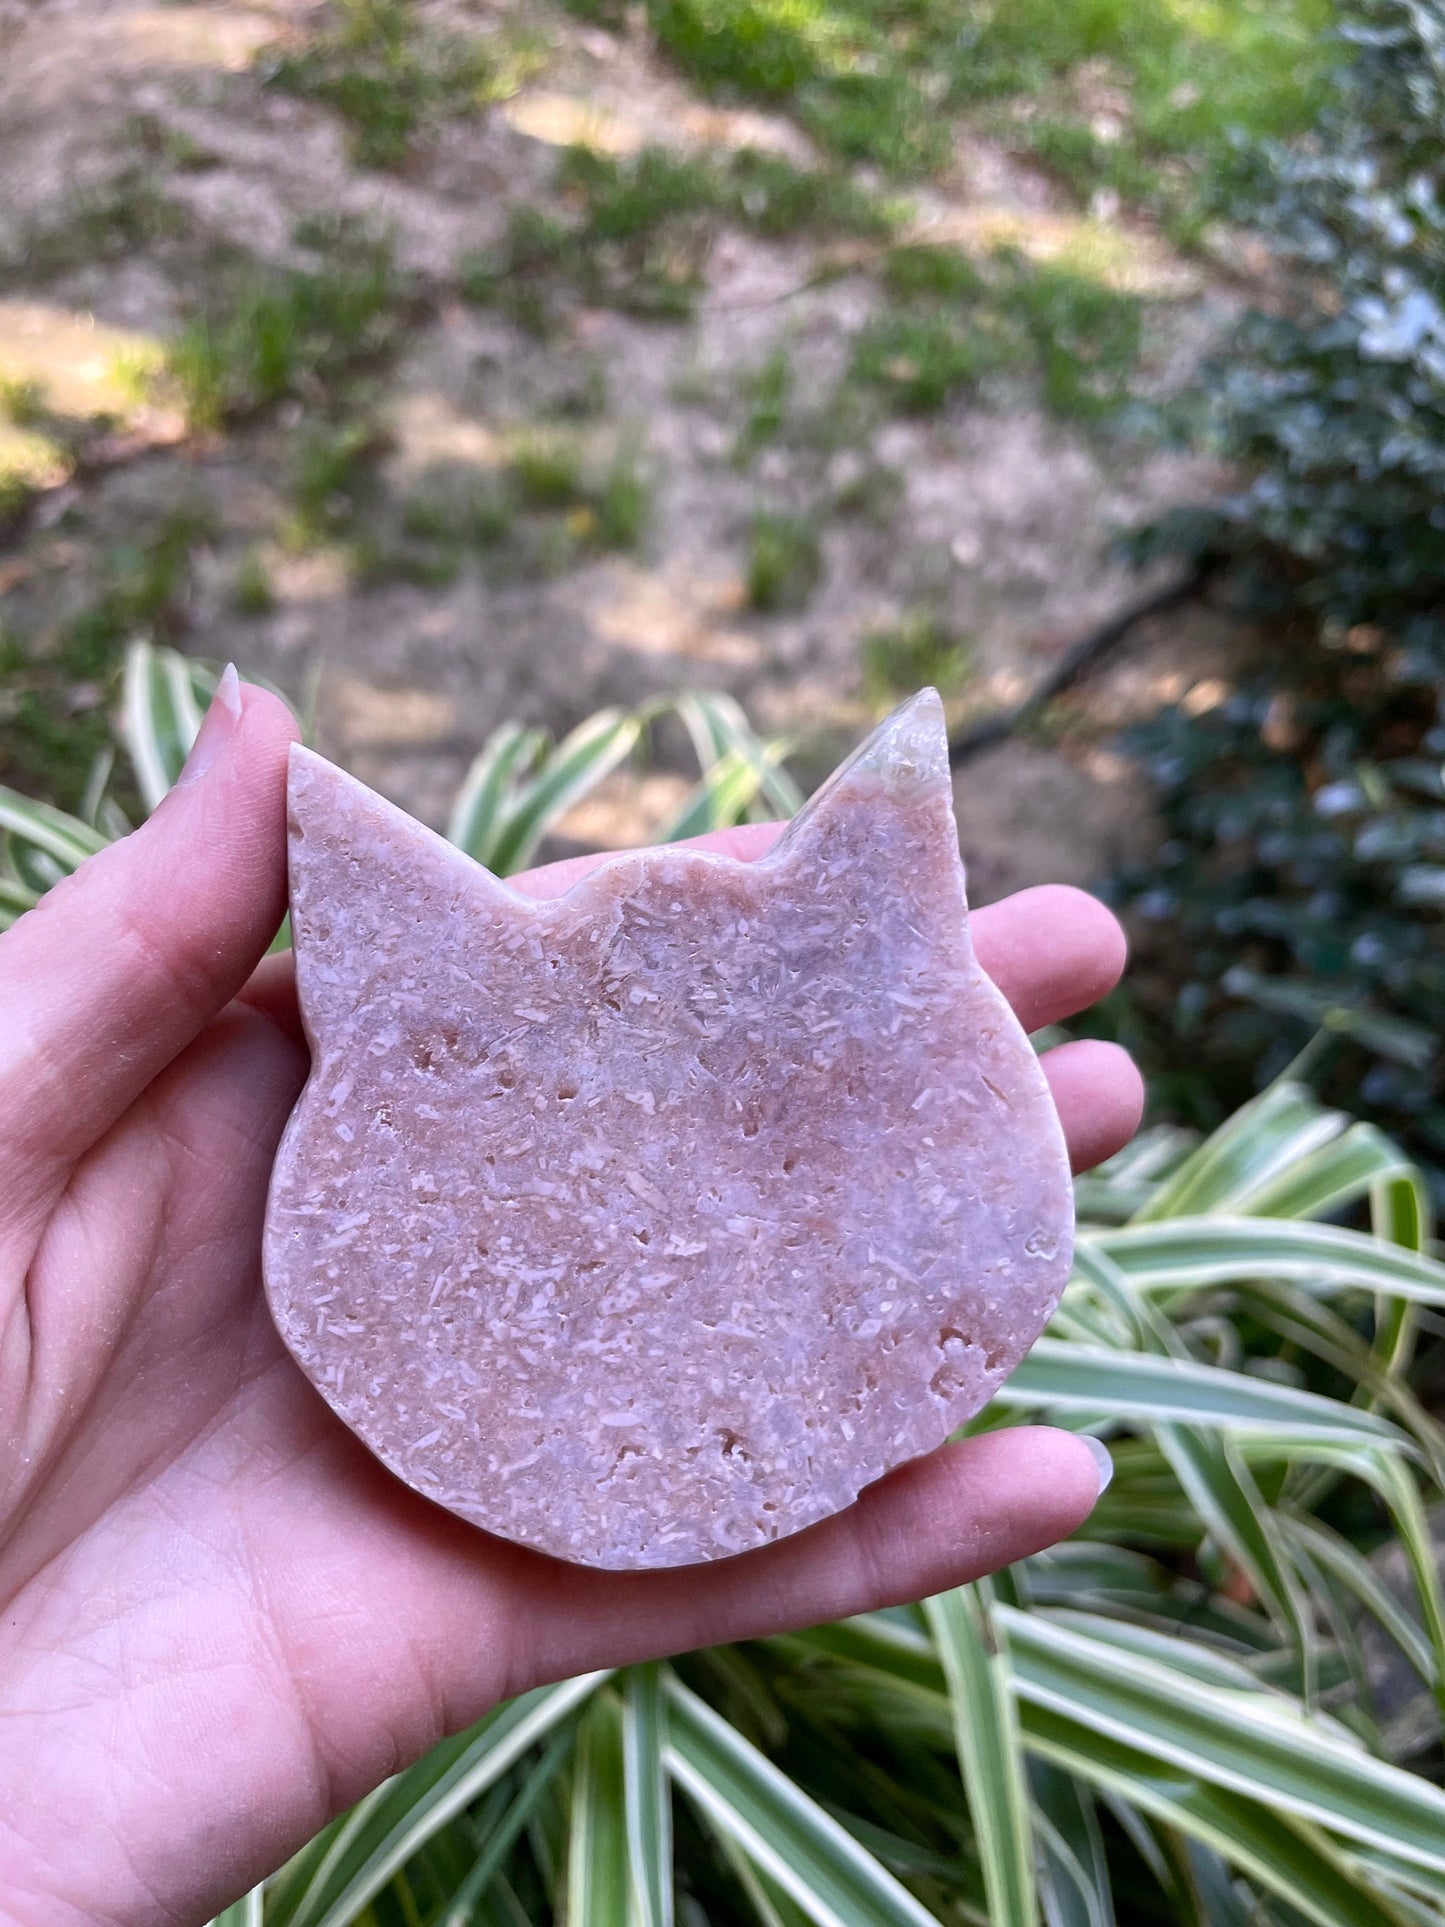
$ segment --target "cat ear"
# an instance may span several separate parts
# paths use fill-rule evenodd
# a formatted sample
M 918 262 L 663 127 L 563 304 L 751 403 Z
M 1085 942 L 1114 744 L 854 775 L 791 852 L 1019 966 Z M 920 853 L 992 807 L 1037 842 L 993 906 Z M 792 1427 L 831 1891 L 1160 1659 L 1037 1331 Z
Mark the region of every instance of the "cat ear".
M 463 852 L 315 752 L 293 744 L 288 771 L 288 859 L 292 932 L 302 1013 L 313 1040 L 324 1033 L 332 1015 L 351 1014 L 367 996 L 369 979 L 401 969 L 435 929 L 438 904 L 468 918 L 472 935 L 483 944 L 490 911 L 504 911 L 513 921 L 519 897 Z
M 930 837 L 945 829 L 956 847 L 946 727 L 942 701 L 935 689 L 924 688 L 893 712 L 822 784 L 784 832 L 771 855 L 780 859 L 803 849 L 820 858 L 845 816 L 851 816 L 859 804 L 892 803 L 901 818 L 913 818 L 919 831 Z

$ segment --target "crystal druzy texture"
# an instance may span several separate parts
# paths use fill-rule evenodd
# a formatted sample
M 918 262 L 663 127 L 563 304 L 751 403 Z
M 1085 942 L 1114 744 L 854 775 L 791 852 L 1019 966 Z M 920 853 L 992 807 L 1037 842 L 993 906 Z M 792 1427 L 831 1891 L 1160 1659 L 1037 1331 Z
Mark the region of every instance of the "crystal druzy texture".
M 888 1469 L 932 1449 L 982 1405 L 1034 1340 L 1059 1297 L 1071 1262 L 1072 1194 L 1063 1139 L 1035 1054 L 971 951 L 940 704 L 931 690 L 904 706 L 823 788 L 765 858 L 749 863 L 680 847 L 616 856 L 553 901 L 530 901 L 314 753 L 294 750 L 290 780 L 291 898 L 300 1003 L 315 1063 L 276 1160 L 264 1249 L 269 1300 L 283 1339 L 333 1410 L 410 1486 L 481 1527 L 570 1561 L 616 1569 L 710 1561 L 782 1537 L 836 1512 Z

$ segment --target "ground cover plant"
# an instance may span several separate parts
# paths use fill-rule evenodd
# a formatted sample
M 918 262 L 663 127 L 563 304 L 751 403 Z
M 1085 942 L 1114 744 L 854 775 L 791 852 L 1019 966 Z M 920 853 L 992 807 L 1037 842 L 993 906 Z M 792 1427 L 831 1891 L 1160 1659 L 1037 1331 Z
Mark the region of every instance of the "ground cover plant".
M 1275 644 L 1249 681 L 1203 713 L 1167 712 L 1135 739 L 1160 782 L 1170 835 L 1157 862 L 1120 880 L 1140 914 L 1178 933 L 1189 965 L 1172 1005 L 1155 998 L 1147 1014 L 1162 1026 L 1167 1057 L 1190 1053 L 1206 1078 L 1192 1100 L 1227 1104 L 1282 1067 L 1321 1025 L 1338 1043 L 1324 1075 L 1406 1136 L 1433 1165 L 1445 1158 L 1445 1114 L 1441 1085 L 1441 913 L 1445 906 L 1445 711 L 1445 522 L 1445 9 L 1438 0 L 1352 0 L 1341 12 L 1340 70 L 1314 136 L 1242 154 L 1233 211 L 1258 225 L 1294 278 L 1286 304 L 1252 316 L 1211 375 L 1215 443 L 1243 477 L 1237 493 L 1168 518 L 1140 540 L 1147 553 L 1170 549 L 1224 570 L 1226 593 L 1275 626 Z
M 450 116 L 472 112 L 513 92 L 539 57 L 537 45 L 527 36 L 497 34 L 483 41 L 473 33 L 439 32 L 421 21 L 409 0 L 335 0 L 328 23 L 305 46 L 268 55 L 267 78 L 275 88 L 325 103 L 339 114 L 347 126 L 354 158 L 365 167 L 398 168 L 407 160 L 415 141 Z
M 1331 15 L 1327 0 L 1282 0 L 1268 7 L 1228 0 L 1203 8 L 1159 7 L 1142 0 L 1097 0 L 1061 11 L 1038 0 L 1000 6 L 992 0 L 922 0 L 885 8 L 862 0 L 646 0 L 646 16 L 660 43 L 691 78 L 725 94 L 786 106 L 825 149 L 848 161 L 866 160 L 902 178 L 936 168 L 948 152 L 947 113 L 982 112 L 987 127 L 1053 169 L 1085 199 L 1100 189 L 1158 205 L 1187 233 L 1198 233 L 1197 182 L 1228 159 L 1230 130 L 1285 134 L 1306 122 L 1318 66 L 1318 37 Z M 626 18 L 622 0 L 568 0 L 575 12 L 617 26 Z
M 1075 1276 L 1048 1333 L 976 1426 L 1042 1415 L 1108 1439 L 1115 1481 L 1075 1541 L 922 1606 L 540 1689 L 500 1709 L 381 1787 L 222 1919 L 238 1923 L 623 1921 L 665 1927 L 676 1917 L 771 1927 L 929 1927 L 930 1922 L 1368 1923 L 1388 1927 L 1445 1920 L 1445 1795 L 1436 1783 L 1445 1681 L 1445 1606 L 1425 1512 L 1445 1474 L 1445 1434 L 1411 1389 L 1411 1357 L 1445 1300 L 1422 1180 L 1389 1140 L 1282 1081 L 1201 1144 L 1174 1127 L 1153 1131 L 1079 1186 L 1081 1232 Z M 525 865 L 554 816 L 638 744 L 646 716 L 598 716 L 559 746 L 518 725 L 495 732 L 458 797 L 450 834 L 503 874 Z M 118 734 L 136 792 L 152 807 L 176 775 L 215 676 L 200 665 L 141 644 L 130 650 Z M 694 697 L 680 706 L 707 774 L 672 833 L 797 801 L 776 760 L 726 701 Z M 102 787 L 93 822 L 0 793 L 5 903 L 13 915 L 122 826 Z

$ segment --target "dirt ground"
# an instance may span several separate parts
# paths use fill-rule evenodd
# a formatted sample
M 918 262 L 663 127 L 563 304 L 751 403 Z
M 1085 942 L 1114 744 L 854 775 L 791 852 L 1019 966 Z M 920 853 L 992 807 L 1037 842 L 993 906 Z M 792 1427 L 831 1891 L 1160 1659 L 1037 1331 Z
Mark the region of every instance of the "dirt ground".
M 187 595 L 184 646 L 314 695 L 319 747 L 433 823 L 487 732 L 510 716 L 564 730 L 600 705 L 697 685 L 731 691 L 762 730 L 792 736 L 800 777 L 813 781 L 880 709 L 859 664 L 862 639 L 924 605 L 967 643 L 971 670 L 950 705 L 962 717 L 1013 700 L 1083 630 L 1141 591 L 1141 580 L 1110 558 L 1116 532 L 1218 483 L 1202 457 L 1051 419 L 1029 394 L 956 400 L 929 418 L 882 421 L 859 447 L 782 437 L 745 466 L 736 459 L 740 390 L 781 343 L 790 357 L 797 410 L 820 409 L 879 296 L 864 269 L 816 274 L 812 242 L 723 230 L 710 248 L 696 314 L 678 323 L 579 305 L 559 340 L 538 341 L 498 310 L 464 303 L 451 284 L 459 257 L 496 241 L 512 204 L 545 188 L 560 150 L 576 142 L 619 155 L 653 142 L 689 151 L 755 146 L 809 162 L 809 143 L 790 121 L 698 98 L 637 32 L 617 36 L 538 6 L 526 11 L 547 57 L 512 97 L 449 125 L 397 174 L 357 168 L 328 109 L 263 86 L 256 62 L 266 47 L 294 43 L 320 16 L 310 4 L 134 6 L 125 0 L 0 0 L 0 373 L 38 383 L 55 411 L 113 418 L 105 458 L 48 493 L 0 561 L 12 622 L 39 634 L 76 595 L 86 550 L 146 537 L 161 514 L 204 499 L 211 519 Z M 264 261 L 287 262 L 298 220 L 347 214 L 385 223 L 428 297 L 386 379 L 386 487 L 497 467 L 499 434 L 583 381 L 604 398 L 595 430 L 639 449 L 652 497 L 646 531 L 633 553 L 580 555 L 558 570 L 510 577 L 467 565 L 449 583 L 361 582 L 331 550 L 279 541 L 285 417 L 204 435 L 116 374 L 176 333 L 191 295 L 183 274 L 146 245 L 105 247 L 35 269 L 35 237 L 62 232 L 134 163 L 143 147 L 149 186 L 197 232 Z M 1050 877 L 1089 882 L 1156 835 L 1146 788 L 1108 740 L 1118 723 L 1215 681 L 1247 644 L 1216 612 L 1197 608 L 1143 628 L 1070 706 L 1071 727 L 1001 746 L 960 773 L 958 815 L 978 898 Z M 1056 185 L 981 138 L 961 137 L 951 168 L 915 198 L 914 231 L 967 243 L 1001 236 L 1039 259 L 1080 244 L 1100 249 L 1109 276 L 1148 298 L 1140 394 L 1176 393 L 1241 298 L 1115 209 L 1080 216 Z M 781 504 L 882 471 L 897 481 L 887 517 L 835 517 L 821 529 L 822 574 L 803 607 L 766 613 L 748 605 L 746 531 L 760 493 Z M 686 783 L 664 740 L 660 767 L 616 777 L 564 826 L 576 846 L 643 840 Z M 265 557 L 272 607 L 240 614 L 230 587 L 243 554 Z M 423 11 L 465 24 L 496 24 L 504 9 L 477 4 Z

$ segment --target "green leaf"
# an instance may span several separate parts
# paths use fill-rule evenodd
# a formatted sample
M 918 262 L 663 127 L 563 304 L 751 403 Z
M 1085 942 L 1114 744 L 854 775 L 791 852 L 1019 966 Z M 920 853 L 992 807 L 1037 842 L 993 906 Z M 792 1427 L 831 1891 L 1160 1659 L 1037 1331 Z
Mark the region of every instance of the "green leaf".
M 1426 1257 L 1335 1226 L 1285 1220 L 1209 1217 L 1130 1225 L 1088 1234 L 1088 1240 L 1100 1248 L 1141 1291 L 1152 1293 L 1181 1291 L 1261 1277 L 1297 1281 L 1320 1294 L 1352 1289 L 1393 1294 L 1426 1303 L 1445 1303 L 1445 1267 Z
M 1297 1435 L 1353 1442 L 1361 1440 L 1407 1442 L 1397 1427 L 1373 1413 L 1274 1381 L 1171 1357 L 1103 1349 L 1041 1338 L 994 1397 L 994 1403 L 1013 1409 L 1049 1409 L 1059 1412 L 1105 1413 L 1124 1422 L 1173 1422 L 1252 1431 L 1286 1426 Z
M 47 804 L 35 802 L 0 784 L 0 830 L 6 833 L 8 852 L 12 857 L 26 849 L 42 852 L 52 860 L 59 874 L 71 873 L 90 856 L 106 846 L 109 839 L 89 825 Z
M 670 1791 L 665 1765 L 668 1736 L 667 1704 L 658 1663 L 630 1667 L 623 1678 L 622 1733 L 625 1774 L 626 1831 L 638 1927 L 673 1927 L 673 1871 Z
M 217 682 L 213 672 L 171 650 L 159 648 L 140 638 L 128 645 L 124 663 L 120 733 L 134 772 L 137 786 L 148 811 L 154 811 L 179 776 Z
M 733 1727 L 670 1674 L 667 1679 L 670 1731 L 667 1759 L 670 1773 L 715 1830 L 726 1834 L 820 1927 L 935 1927 L 934 1919 L 888 1871 L 788 1777 L 751 1746 Z
M 982 1866 L 991 1927 L 1033 1927 L 1038 1919 L 1029 1813 L 1007 1650 L 997 1636 L 985 1586 L 960 1587 L 925 1601 L 925 1610 L 948 1684 L 959 1763 Z
M 454 1892 L 439 1927 L 470 1927 L 480 1903 L 490 1890 L 512 1848 L 575 1743 L 575 1730 L 565 1723 L 552 1732 L 537 1762 L 528 1770 L 519 1789 L 486 1833 L 480 1854 Z
M 1414 1191 L 1414 1168 L 1406 1156 L 1385 1134 L 1369 1123 L 1357 1123 L 1329 1142 L 1271 1176 L 1236 1200 L 1233 1208 L 1251 1215 L 1285 1218 L 1317 1218 L 1338 1211 L 1381 1186 L 1404 1180 L 1409 1190 Z
M 1372 1757 L 1280 1695 L 1207 1686 L 1141 1654 L 1126 1655 L 1045 1615 L 999 1607 L 1011 1646 L 1020 1700 L 1065 1714 L 1095 1733 L 1120 1739 L 1156 1761 L 1171 1763 L 1191 1775 L 1426 1866 L 1445 1867 L 1445 1794 L 1427 1782 Z
M 565 1912 L 568 1927 L 631 1927 L 632 1914 L 621 1709 L 615 1693 L 605 1690 L 594 1695 L 580 1722 L 572 1779 Z
M 789 819 L 802 808 L 805 797 L 781 764 L 789 749 L 784 739 L 765 742 L 755 733 L 742 708 L 734 699 L 720 693 L 692 691 L 675 698 L 672 707 L 689 732 L 700 769 L 706 774 L 727 759 L 752 772 L 756 786 L 753 794 L 763 796 L 777 817 Z
M 1346 1122 L 1339 1114 L 1324 1110 L 1306 1087 L 1286 1079 L 1278 1081 L 1233 1115 L 1182 1163 L 1135 1218 L 1140 1223 L 1206 1213 L 1248 1211 L 1246 1200 L 1340 1134 Z
M 1322 1830 L 1275 1812 L 1268 1801 L 1258 1801 L 1197 1779 L 1184 1768 L 1162 1761 L 1122 1736 L 1105 1735 L 1058 1707 L 1026 1704 L 1020 1706 L 1025 1742 L 1030 1752 L 1103 1791 L 1115 1793 L 1164 1824 L 1202 1842 L 1320 1927 L 1406 1927 L 1405 1919 Z
M 481 1724 L 432 1750 L 425 1759 L 376 1790 L 351 1816 L 351 1825 L 336 1836 L 327 1855 L 284 1918 L 287 1927 L 344 1927 L 372 1900 L 421 1845 L 490 1786 L 532 1746 L 589 1699 L 607 1675 L 595 1673 L 525 1694 L 493 1712 Z
M 214 1918 L 209 1927 L 263 1927 L 263 1887 L 257 1886 Z
M 447 838 L 482 864 L 492 868 L 491 854 L 505 827 L 509 808 L 514 804 L 518 782 L 532 769 L 548 743 L 547 732 L 507 721 L 493 732 L 471 765 L 456 798 L 446 831 Z
M 1092 1792 L 1077 1777 L 1064 1773 L 1041 1758 L 1028 1761 L 1028 1777 L 1033 1805 L 1034 1824 L 1041 1848 L 1040 1885 L 1046 1927 L 1115 1927 L 1110 1873 Z
M 1154 1435 L 1206 1530 L 1248 1577 L 1268 1612 L 1286 1628 L 1300 1655 L 1308 1684 L 1312 1674 L 1312 1637 L 1296 1577 L 1281 1554 L 1278 1531 L 1249 1468 L 1225 1439 L 1194 1426 L 1158 1425 Z
M 646 712 L 603 709 L 582 723 L 542 760 L 535 774 L 519 789 L 515 802 L 505 811 L 489 850 L 488 864 L 498 876 L 508 876 L 526 868 L 543 836 L 557 819 L 598 784 L 633 751 L 645 727 Z

